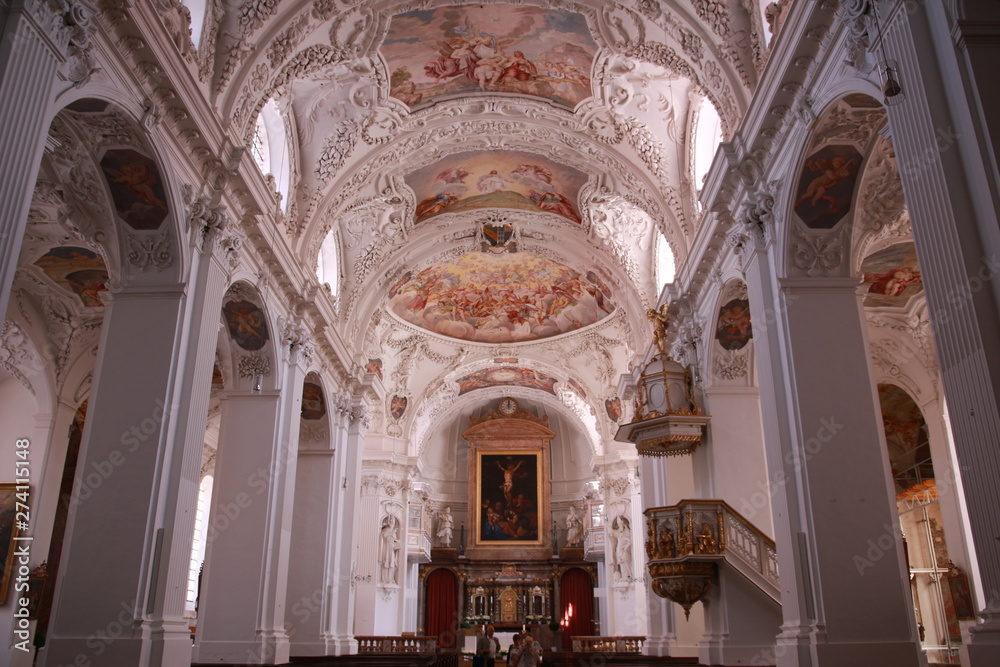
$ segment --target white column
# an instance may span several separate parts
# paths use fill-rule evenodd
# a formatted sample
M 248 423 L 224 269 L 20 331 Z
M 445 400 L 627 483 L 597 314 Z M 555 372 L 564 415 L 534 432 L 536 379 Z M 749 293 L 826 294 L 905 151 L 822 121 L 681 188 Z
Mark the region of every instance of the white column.
M 358 558 L 356 572 L 355 635 L 397 635 L 401 632 L 407 571 L 406 542 L 407 525 L 406 516 L 407 496 L 405 479 L 401 474 L 404 469 L 397 464 L 381 461 L 365 462 L 362 478 L 361 499 L 359 509 Z M 395 545 L 395 568 L 387 570 L 384 562 Z
M 177 372 L 184 291 L 182 286 L 154 288 L 125 288 L 115 291 L 105 309 L 105 317 L 71 504 L 52 618 L 42 665 L 74 664 L 80 655 L 94 663 L 116 667 L 154 664 L 151 628 L 142 624 L 163 601 L 155 583 L 167 567 L 165 529 L 159 514 L 172 511 L 168 502 L 164 502 L 161 470 L 174 445 L 167 431 L 173 416 L 170 401 Z
M 357 652 L 357 642 L 354 638 L 355 578 L 356 547 L 361 524 L 359 508 L 361 493 L 361 466 L 365 435 L 369 420 L 367 410 L 360 398 L 353 400 L 342 398 L 337 407 L 339 416 L 334 426 L 336 446 L 339 452 L 336 458 L 334 481 L 339 480 L 337 509 L 333 518 L 337 538 L 334 543 L 330 563 L 331 591 L 330 618 L 326 631 L 327 653 L 331 655 L 347 655 Z
M 961 3 L 961 12 L 986 14 L 953 26 L 941 3 L 913 3 L 895 14 L 885 30 L 885 50 L 898 61 L 906 100 L 888 108 L 891 130 L 919 257 L 955 443 L 985 599 L 977 600 L 983 622 L 972 630 L 969 649 L 970 667 L 1000 665 L 1000 539 L 1000 506 L 996 501 L 996 481 L 1000 473 L 1000 391 L 996 388 L 1000 374 L 1000 232 L 997 205 L 997 91 L 992 79 L 998 45 L 996 10 L 990 3 Z
M 328 572 L 334 544 L 340 538 L 332 521 L 339 495 L 334 473 L 336 452 L 327 441 L 307 449 L 303 442 L 298 452 L 291 551 L 291 566 L 289 570 L 288 611 L 286 615 L 291 643 L 291 656 L 327 656 L 327 646 L 323 635 L 324 621 L 328 620 L 327 605 L 331 604 Z
M 86 32 L 91 13 L 79 2 L 68 2 L 63 14 L 56 14 L 47 3 L 36 0 L 13 1 L 5 16 L 0 41 L 0 137 L 0 313 L 6 313 L 11 285 L 13 280 L 31 201 L 51 117 L 50 110 L 57 82 L 57 71 L 61 61 L 65 59 L 70 36 L 78 20 L 84 24 L 81 28 Z
M 773 655 L 761 657 L 782 667 L 915 665 L 919 663 L 916 632 L 904 572 L 898 523 L 888 477 L 888 461 L 867 350 L 856 279 L 785 279 L 777 288 L 768 223 L 773 200 L 762 196 L 754 207 L 746 208 L 730 239 L 740 253 L 746 276 L 755 331 L 755 345 L 771 499 L 781 581 L 783 622 Z
M 233 662 L 251 664 L 280 664 L 289 660 L 289 643 L 285 628 L 285 611 L 301 392 L 305 373 L 293 345 L 291 353 L 286 342 L 282 350 L 280 390 L 228 393 L 223 401 L 213 498 L 203 578 L 195 662 Z

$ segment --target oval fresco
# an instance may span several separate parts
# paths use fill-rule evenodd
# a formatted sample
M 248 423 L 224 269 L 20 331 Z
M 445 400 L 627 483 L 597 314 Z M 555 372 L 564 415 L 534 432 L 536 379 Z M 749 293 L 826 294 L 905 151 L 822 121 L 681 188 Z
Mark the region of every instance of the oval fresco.
M 249 351 L 256 351 L 263 348 L 269 337 L 266 318 L 260 307 L 253 303 L 245 300 L 229 301 L 224 305 L 223 314 L 232 339 L 243 349 Z
M 581 218 L 576 208 L 580 190 L 587 180 L 586 173 L 535 154 L 521 151 L 493 151 L 482 150 L 457 153 L 409 173 L 404 180 L 414 192 L 417 203 L 415 207 L 415 220 L 419 222 L 442 213 L 452 213 L 484 208 L 501 208 L 552 213 L 578 224 Z
M 303 386 L 301 418 L 305 420 L 318 420 L 323 418 L 326 414 L 325 400 L 322 387 L 318 384 L 314 382 L 306 381 Z
M 394 15 L 380 50 L 390 71 L 390 95 L 411 108 L 428 105 L 439 99 L 479 93 L 509 93 L 544 99 L 570 110 L 591 95 L 590 73 L 597 48 L 582 14 L 562 9 L 552 10 L 537 7 L 506 5 L 466 5 L 408 12 Z
M 752 327 L 750 317 L 749 300 L 744 298 L 735 298 L 720 307 L 715 338 L 725 350 L 739 350 L 746 346 L 752 337 Z
M 594 283 L 567 266 L 529 253 L 495 255 L 487 253 L 469 253 L 452 262 L 435 264 L 421 271 L 396 288 L 389 301 L 389 310 L 407 322 L 439 334 L 470 341 L 500 343 L 537 340 L 570 332 L 600 321 L 615 309 L 610 296 Z

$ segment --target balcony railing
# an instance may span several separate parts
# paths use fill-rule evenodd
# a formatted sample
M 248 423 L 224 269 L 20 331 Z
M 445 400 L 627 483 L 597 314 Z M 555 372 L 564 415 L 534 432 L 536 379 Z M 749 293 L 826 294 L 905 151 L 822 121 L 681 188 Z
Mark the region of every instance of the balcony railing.
M 369 653 L 374 654 L 398 654 L 421 653 L 434 653 L 436 646 L 437 637 L 421 636 L 404 637 L 394 636 L 357 636 L 359 654 Z
M 618 653 L 641 654 L 645 636 L 615 636 L 611 637 L 597 636 L 572 636 L 572 652 L 589 653 Z
M 683 583 L 690 583 L 690 577 L 696 574 L 692 566 L 698 563 L 706 564 L 724 560 L 775 600 L 780 601 L 780 592 L 775 543 L 748 520 L 721 500 L 686 500 L 674 506 L 648 509 L 644 512 L 647 519 L 646 551 L 651 575 L 655 578 L 690 576 Z

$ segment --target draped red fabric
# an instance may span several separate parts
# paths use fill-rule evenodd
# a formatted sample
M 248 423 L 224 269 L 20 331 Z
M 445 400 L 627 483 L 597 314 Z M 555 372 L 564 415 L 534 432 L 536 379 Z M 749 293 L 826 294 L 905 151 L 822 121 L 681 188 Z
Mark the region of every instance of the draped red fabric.
M 425 624 L 427 636 L 434 636 L 438 637 L 437 646 L 441 648 L 454 648 L 456 644 L 457 618 L 457 579 L 454 573 L 445 569 L 437 569 L 428 576 L 426 584 L 426 601 Z
M 593 636 L 593 585 L 590 575 L 581 568 L 571 568 L 561 577 L 559 590 L 561 611 L 559 619 L 563 624 L 562 633 L 562 645 L 564 649 L 572 649 L 572 636 Z

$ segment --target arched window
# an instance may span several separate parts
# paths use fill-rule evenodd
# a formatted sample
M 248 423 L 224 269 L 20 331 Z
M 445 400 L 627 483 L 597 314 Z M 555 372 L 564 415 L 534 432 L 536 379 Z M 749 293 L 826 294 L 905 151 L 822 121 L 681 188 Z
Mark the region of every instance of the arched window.
M 275 182 L 274 187 L 282 196 L 282 210 L 286 211 L 290 199 L 289 190 L 291 172 L 289 150 L 284 120 L 273 97 L 263 107 L 258 117 L 251 145 L 251 154 L 263 174 L 272 176 Z
M 693 173 L 695 190 L 700 193 L 714 158 L 718 146 L 722 139 L 721 121 L 717 111 L 712 103 L 703 97 L 699 106 L 696 126 L 693 128 L 694 138 Z
M 659 291 L 667 284 L 673 282 L 675 274 L 674 254 L 669 243 L 662 233 L 658 233 L 656 245 L 656 284 Z
M 330 232 L 321 246 L 318 254 L 317 271 L 317 276 L 321 285 L 325 283 L 329 286 L 331 293 L 336 296 L 339 290 L 339 277 L 338 244 L 337 236 L 335 232 Z
M 205 557 L 208 535 L 209 504 L 211 500 L 214 478 L 210 475 L 206 475 L 201 481 L 196 508 L 194 537 L 193 537 L 185 608 L 189 612 L 193 612 L 196 608 L 201 568 Z
M 182 4 L 189 9 L 190 15 L 191 38 L 196 49 L 200 48 L 200 41 L 207 9 L 207 0 L 182 0 Z

